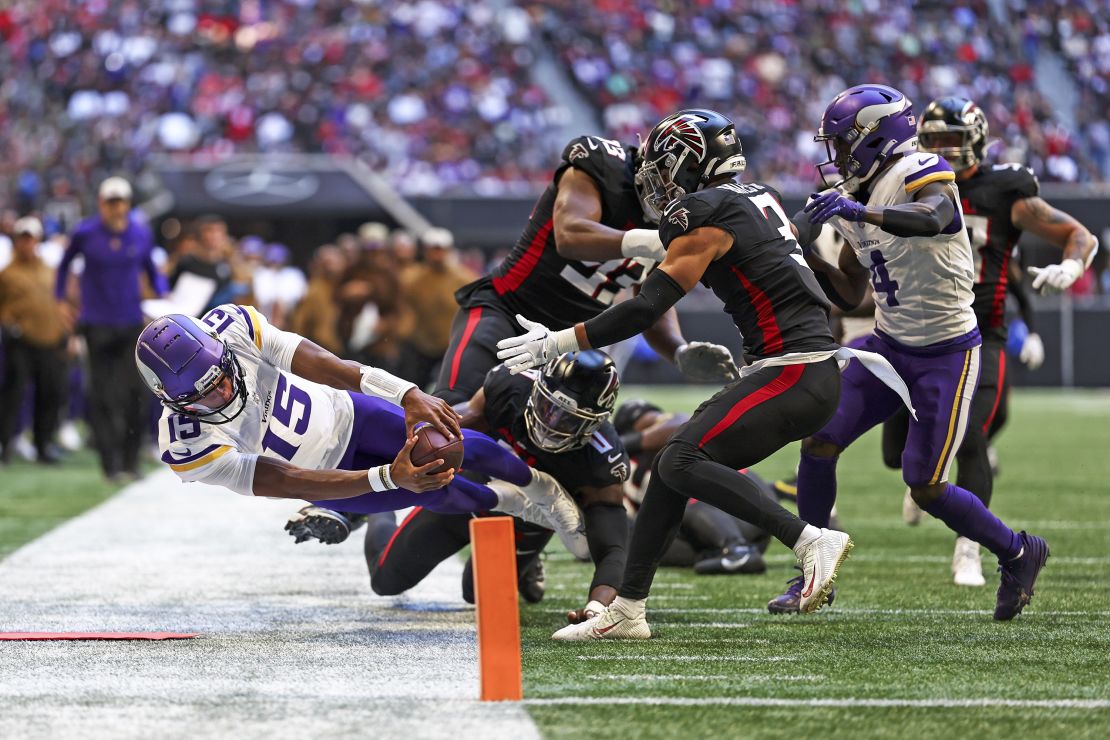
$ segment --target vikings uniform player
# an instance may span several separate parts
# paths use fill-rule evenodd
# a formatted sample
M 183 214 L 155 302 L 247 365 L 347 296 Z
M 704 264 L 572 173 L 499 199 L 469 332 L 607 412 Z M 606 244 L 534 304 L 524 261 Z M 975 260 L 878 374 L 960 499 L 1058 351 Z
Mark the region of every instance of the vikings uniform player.
M 805 566 L 799 609 L 809 612 L 821 608 L 852 543 L 845 533 L 815 527 L 765 498 L 756 484 L 738 473 L 790 442 L 819 430 L 835 411 L 840 387 L 838 360 L 849 354 L 834 342 L 829 329 L 829 304 L 802 254 L 776 192 L 764 184 L 735 182 L 746 163 L 732 121 L 714 111 L 696 109 L 677 112 L 656 125 L 642 145 L 642 161 L 636 177 L 641 199 L 662 212 L 663 263 L 646 280 L 639 296 L 572 327 L 554 332 L 539 323 L 517 317 L 529 333 L 499 342 L 499 356 L 516 373 L 563 352 L 610 344 L 642 331 L 701 281 L 716 293 L 741 333 L 749 363 L 737 379 L 701 405 L 658 455 L 630 543 L 628 562 L 618 597 L 600 616 L 556 632 L 557 640 L 640 639 L 650 637 L 645 605 L 654 575 L 667 546 L 681 525 L 688 499 L 697 498 L 762 528 L 793 549 Z M 892 384 L 901 383 L 883 360 L 868 355 Z
M 446 403 L 383 371 L 342 360 L 301 336 L 272 327 L 253 307 L 225 304 L 211 310 L 200 320 L 177 314 L 166 315 L 144 327 L 136 344 L 136 363 L 142 379 L 166 408 L 158 424 L 162 459 L 181 479 L 219 485 L 244 495 L 324 501 L 345 511 L 371 513 L 420 505 L 448 513 L 499 510 L 554 527 L 572 539 L 580 537 L 581 518 L 573 502 L 549 476 L 533 470 L 486 435 L 459 428 L 458 416 Z M 453 470 L 432 474 L 442 460 L 415 467 L 408 458 L 415 441 L 413 426 L 426 420 L 446 434 L 465 438 L 464 466 L 522 487 L 498 491 L 455 476 Z
M 656 228 L 659 212 L 643 209 L 636 195 L 633 173 L 638 150 L 614 140 L 584 135 L 568 142 L 552 181 L 533 207 L 528 223 L 510 254 L 491 273 L 460 289 L 455 295 L 460 307 L 453 321 L 450 339 L 434 394 L 454 404 L 465 402 L 481 387 L 488 371 L 498 363 L 495 343 L 522 330 L 513 316 L 519 315 L 559 329 L 595 316 L 609 306 L 623 289 L 639 286 L 664 253 Z M 727 348 L 703 342 L 684 342 L 674 312 L 666 314 L 645 336 L 660 355 L 672 359 L 687 376 L 696 381 L 723 381 L 735 376 L 735 367 Z
M 980 380 L 969 410 L 968 430 L 955 456 L 958 466 L 957 485 L 974 493 L 989 507 L 993 490 L 993 476 L 988 451 L 995 420 L 1005 405 L 1007 328 L 1004 322 L 1006 296 L 1010 288 L 1011 256 L 1023 231 L 1029 231 L 1063 250 L 1063 261 L 1044 270 L 1033 268 L 1034 286 L 1045 292 L 1065 290 L 1089 267 L 1098 245 L 1094 236 L 1073 218 L 1055 209 L 1039 197 L 1039 182 L 1030 170 L 1018 164 L 983 164 L 989 129 L 985 115 L 972 100 L 948 96 L 929 103 L 918 124 L 919 150 L 942 156 L 955 171 L 966 229 L 971 243 L 975 274 L 973 309 L 982 338 Z M 957 585 L 984 586 L 978 543 L 961 536 L 957 539 L 952 568 Z M 1040 341 L 1036 334 L 1029 334 L 1022 348 L 1035 354 Z
M 843 181 L 814 198 L 794 220 L 808 245 L 826 221 L 847 240 L 836 267 L 810 252 L 805 255 L 831 298 L 849 309 L 859 304 L 870 282 L 876 305 L 876 330 L 862 345 L 887 357 L 910 385 L 916 416 L 911 423 L 902 462 L 903 477 L 918 505 L 961 535 L 984 545 L 999 558 L 1001 574 L 994 619 L 1012 620 L 1030 600 L 1037 576 L 1048 558 L 1048 545 L 1039 537 L 1012 530 L 988 510 L 976 495 L 947 481 L 949 468 L 966 430 L 971 400 L 979 377 L 981 337 L 973 308 L 975 267 L 954 173 L 948 162 L 937 154 L 918 152 L 916 124 L 909 100 L 900 92 L 887 86 L 866 84 L 844 90 L 826 109 L 816 139 L 824 142 Z M 836 464 L 839 453 L 870 428 L 889 418 L 899 407 L 899 399 L 856 365 L 845 372 L 839 408 L 829 423 L 804 441 L 797 479 L 799 514 L 819 526 L 826 523 L 836 495 Z M 796 599 L 797 583 L 770 604 Z

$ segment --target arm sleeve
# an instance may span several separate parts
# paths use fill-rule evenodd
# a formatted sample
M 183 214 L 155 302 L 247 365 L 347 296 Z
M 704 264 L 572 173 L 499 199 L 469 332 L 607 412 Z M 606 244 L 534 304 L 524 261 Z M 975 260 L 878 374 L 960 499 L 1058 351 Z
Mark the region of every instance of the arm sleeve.
M 638 294 L 631 299 L 613 306 L 585 322 L 585 331 L 591 347 L 604 347 L 641 333 L 649 328 L 685 295 L 685 291 L 672 277 L 662 270 L 654 270 L 644 282 Z
M 240 494 L 250 496 L 254 495 L 253 488 L 253 481 L 258 455 L 242 453 L 230 446 L 224 445 L 213 445 L 189 455 L 189 448 L 177 449 L 170 447 L 161 457 L 183 482 L 200 482 L 211 485 L 221 486 Z
M 80 232 L 75 232 L 65 250 L 56 272 L 55 281 L 55 298 L 60 300 L 65 297 L 66 283 L 68 279 L 70 264 L 80 251 L 81 241 Z

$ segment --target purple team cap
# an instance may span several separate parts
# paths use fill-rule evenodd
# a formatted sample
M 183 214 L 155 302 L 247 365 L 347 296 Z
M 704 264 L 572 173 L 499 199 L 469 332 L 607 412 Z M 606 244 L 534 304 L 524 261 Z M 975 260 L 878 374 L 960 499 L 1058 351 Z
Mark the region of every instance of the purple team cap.
M 265 254 L 265 261 L 269 263 L 284 264 L 288 262 L 290 254 L 289 250 L 284 244 L 278 243 L 271 243 L 266 247 Z
M 265 243 L 260 237 L 253 235 L 247 235 L 242 238 L 239 243 L 239 248 L 242 254 L 247 257 L 257 258 L 261 258 L 265 249 Z

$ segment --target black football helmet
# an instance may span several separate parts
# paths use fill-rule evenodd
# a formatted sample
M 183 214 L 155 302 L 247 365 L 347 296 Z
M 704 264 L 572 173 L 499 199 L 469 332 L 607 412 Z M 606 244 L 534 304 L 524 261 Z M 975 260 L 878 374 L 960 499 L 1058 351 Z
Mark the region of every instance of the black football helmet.
M 919 150 L 938 154 L 947 160 L 954 170 L 958 171 L 973 166 L 983 160 L 989 131 L 989 127 L 985 114 L 973 101 L 963 98 L 950 96 L 933 100 L 927 107 L 918 124 Z
M 617 409 L 613 417 L 613 423 L 617 432 L 622 435 L 634 432 L 634 425 L 646 414 L 650 412 L 662 412 L 661 408 L 651 402 L 641 399 L 632 399 L 622 403 Z
M 541 449 L 550 453 L 558 453 L 582 447 L 610 416 L 613 410 L 620 384 L 616 366 L 610 357 L 603 352 L 593 349 L 566 353 L 549 361 L 535 382 L 524 411 L 525 421 L 529 439 Z
M 747 167 L 741 144 L 731 120 L 719 113 L 704 109 L 686 109 L 671 115 L 655 126 L 640 146 L 634 182 L 644 215 L 649 221 L 658 222 L 667 206 L 678 198 L 701 189 L 719 176 L 741 173 Z

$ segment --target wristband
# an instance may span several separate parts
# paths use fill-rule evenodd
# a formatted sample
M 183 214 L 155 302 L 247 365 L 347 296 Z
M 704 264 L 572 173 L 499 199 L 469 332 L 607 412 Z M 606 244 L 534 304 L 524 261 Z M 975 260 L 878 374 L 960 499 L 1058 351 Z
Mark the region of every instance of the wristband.
M 653 229 L 632 229 L 624 232 L 621 243 L 621 254 L 628 258 L 645 258 L 655 262 L 661 262 L 665 257 L 665 251 L 658 231 Z
M 390 472 L 390 464 L 370 468 L 367 472 L 367 477 L 373 492 L 380 492 L 397 489 L 399 487 L 392 480 Z
M 361 377 L 360 390 L 366 395 L 378 397 L 400 406 L 403 397 L 411 389 L 417 385 L 397 377 L 379 368 L 364 366 L 361 370 Z

